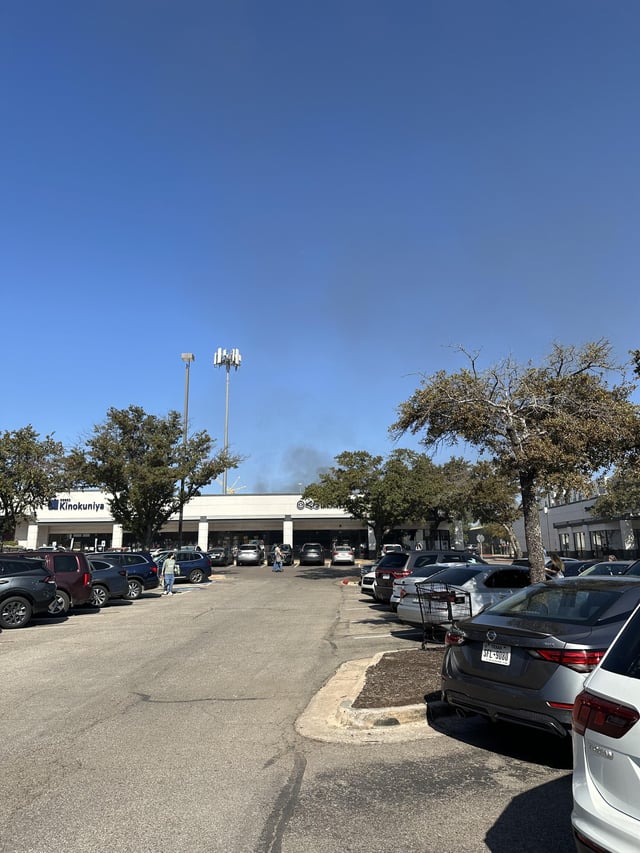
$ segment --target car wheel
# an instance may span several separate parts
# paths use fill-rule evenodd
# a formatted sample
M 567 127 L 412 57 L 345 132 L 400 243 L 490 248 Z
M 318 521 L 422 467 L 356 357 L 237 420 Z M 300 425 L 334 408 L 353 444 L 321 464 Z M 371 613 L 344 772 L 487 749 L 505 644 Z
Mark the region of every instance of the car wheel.
M 127 600 L 136 600 L 140 598 L 142 594 L 143 590 L 143 585 L 138 579 L 134 578 L 130 578 L 128 582 L 128 592 L 126 596 Z
M 191 571 L 189 575 L 189 581 L 194 584 L 201 583 L 204 579 L 204 573 L 202 569 L 196 568 Z
M 70 610 L 70 598 L 67 593 L 59 589 L 56 592 L 55 597 L 49 606 L 48 609 L 49 614 L 56 616 L 64 615 Z
M 109 594 L 107 588 L 101 585 L 97 585 L 93 587 L 90 599 L 90 603 L 92 606 L 100 608 L 106 605 L 109 597 Z
M 10 596 L 4 600 L 0 606 L 0 627 L 4 629 L 20 628 L 25 626 L 31 620 L 32 610 L 31 605 L 27 599 L 17 596 Z

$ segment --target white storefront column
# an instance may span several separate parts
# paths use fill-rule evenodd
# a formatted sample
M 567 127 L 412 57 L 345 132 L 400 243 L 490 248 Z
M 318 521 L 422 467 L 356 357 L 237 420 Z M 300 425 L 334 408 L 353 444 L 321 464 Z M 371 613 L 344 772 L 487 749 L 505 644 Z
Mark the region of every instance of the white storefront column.
M 290 544 L 293 548 L 293 522 L 290 516 L 285 516 L 283 523 L 282 542 L 281 544 Z
M 39 526 L 37 522 L 29 522 L 27 530 L 27 537 L 26 548 L 30 550 L 37 549 L 38 545 L 38 536 Z
M 123 539 L 123 528 L 121 524 L 114 524 L 112 530 L 112 549 L 119 549 L 122 547 Z
M 209 524 L 208 519 L 201 515 L 198 525 L 198 546 L 203 551 L 208 551 Z

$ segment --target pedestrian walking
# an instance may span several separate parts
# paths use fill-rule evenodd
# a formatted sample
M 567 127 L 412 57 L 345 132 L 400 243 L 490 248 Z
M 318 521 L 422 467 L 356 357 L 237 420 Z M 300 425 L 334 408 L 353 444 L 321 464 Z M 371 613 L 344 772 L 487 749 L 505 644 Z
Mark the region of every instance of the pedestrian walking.
M 279 545 L 276 545 L 274 551 L 274 559 L 272 572 L 282 572 L 283 570 L 282 564 L 283 560 L 283 555 Z
M 161 575 L 164 582 L 164 595 L 173 595 L 173 589 L 176 571 L 176 564 L 174 552 L 170 552 L 163 562 L 162 566 Z

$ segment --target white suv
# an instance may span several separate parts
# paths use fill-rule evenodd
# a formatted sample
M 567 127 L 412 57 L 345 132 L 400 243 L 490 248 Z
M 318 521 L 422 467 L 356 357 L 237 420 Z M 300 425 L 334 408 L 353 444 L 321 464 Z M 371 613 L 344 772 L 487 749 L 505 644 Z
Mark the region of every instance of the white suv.
M 583 691 L 576 698 L 572 718 L 574 767 L 573 774 L 573 809 L 571 817 L 576 847 L 579 853 L 598 851 L 614 853 L 636 853 L 640 848 L 640 803 L 638 797 L 638 767 L 640 760 L 640 606 L 623 627 L 599 665 L 586 679 Z

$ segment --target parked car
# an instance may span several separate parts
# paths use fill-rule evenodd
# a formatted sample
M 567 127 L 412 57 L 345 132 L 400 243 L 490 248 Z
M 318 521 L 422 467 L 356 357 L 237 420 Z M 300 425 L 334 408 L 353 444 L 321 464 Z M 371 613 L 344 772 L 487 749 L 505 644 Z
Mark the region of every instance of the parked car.
M 355 565 L 355 552 L 352 546 L 348 545 L 337 545 L 332 549 L 331 561 L 331 565 L 345 564 L 350 565 Z
M 230 548 L 226 546 L 217 546 L 207 551 L 210 560 L 211 566 L 221 566 L 225 567 L 229 565 L 233 564 L 234 558 Z
M 416 585 L 423 582 L 427 579 L 438 573 L 448 566 L 437 563 L 428 563 L 425 565 L 418 565 L 409 576 L 397 578 L 393 581 L 391 597 L 389 601 L 389 605 L 393 611 L 397 611 L 397 607 L 400 601 L 408 595 L 416 595 Z
M 360 573 L 361 577 L 371 572 L 374 572 L 382 558 L 380 558 L 374 562 L 370 563 L 364 563 L 360 565 Z
M 129 600 L 138 600 L 144 592 L 159 587 L 158 566 L 150 553 L 145 551 L 135 552 L 106 551 L 86 555 L 90 560 L 97 559 L 102 559 L 113 565 L 119 565 L 127 570 L 128 580 L 128 593 L 126 597 Z
M 528 568 L 508 565 L 484 566 L 463 565 L 444 568 L 420 584 L 421 593 L 429 592 L 432 596 L 430 618 L 430 624 L 442 626 L 449 624 L 454 620 L 467 618 L 477 613 L 489 604 L 493 604 L 530 584 L 530 574 Z M 397 606 L 397 614 L 400 621 L 422 627 L 424 622 L 417 593 L 404 596 Z
M 262 565 L 264 560 L 262 549 L 258 545 L 246 543 L 238 546 L 236 558 L 236 565 Z
M 176 549 L 174 554 L 179 573 L 175 577 L 176 582 L 181 581 L 187 581 L 191 583 L 200 583 L 208 579 L 211 573 L 211 564 L 209 556 L 204 552 L 191 549 Z
M 38 551 L 15 552 L 31 556 L 36 556 L 43 559 L 48 570 L 55 577 L 56 587 L 55 597 L 49 607 L 49 614 L 54 615 L 64 615 L 73 607 L 89 604 L 92 589 L 91 584 L 91 569 L 84 552 L 59 550 L 51 551 Z
M 403 577 L 407 577 L 416 569 L 428 565 L 437 563 L 442 565 L 477 564 L 486 565 L 484 560 L 469 552 L 452 549 L 447 551 L 437 550 L 416 550 L 408 552 L 392 552 L 383 557 L 377 565 L 376 597 L 378 601 L 389 602 L 392 594 L 394 581 Z
M 442 668 L 442 698 L 455 708 L 484 715 L 493 720 L 508 721 L 563 736 L 569 733 L 574 700 L 582 688 L 585 677 L 598 663 L 629 615 L 640 602 L 640 581 L 621 577 L 579 577 L 548 581 L 528 587 L 448 630 L 445 640 L 447 646 Z
M 41 556 L 34 556 L 7 554 L 0 554 L 0 628 L 5 629 L 21 628 L 28 624 L 34 614 L 47 613 L 55 599 L 56 593 L 55 577 Z
M 382 545 L 381 550 L 381 556 L 385 556 L 387 554 L 395 552 L 401 552 L 404 550 L 402 544 L 391 544 L 387 543 Z
M 325 561 L 324 552 L 322 545 L 318 543 L 306 543 L 301 546 L 299 564 L 301 565 L 316 564 L 324 565 Z
M 279 546 L 282 554 L 282 561 L 283 565 L 290 566 L 294 564 L 294 558 L 292 546 L 288 544 L 283 544 Z M 275 545 L 271 547 L 267 556 L 267 562 L 269 566 L 274 564 Z
M 617 561 L 606 561 L 596 563 L 584 569 L 581 573 L 582 576 L 591 576 L 595 575 L 602 576 L 609 576 L 622 575 L 626 574 L 631 567 L 636 561 L 632 560 L 624 561 Z
M 89 560 L 92 576 L 92 590 L 89 604 L 96 607 L 103 607 L 111 600 L 127 598 L 129 590 L 127 570 L 121 566 L 102 559 L 94 558 Z
M 640 810 L 637 797 L 638 783 L 637 769 L 640 764 L 640 682 L 640 609 L 638 607 L 616 637 L 600 664 L 587 678 L 583 689 L 576 698 L 572 715 L 573 779 L 573 806 L 571 820 L 578 853 L 634 853 L 640 849 Z
M 373 596 L 375 595 L 376 574 L 374 570 L 361 576 L 360 581 L 360 587 L 361 593 Z

